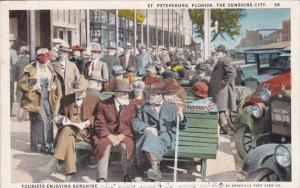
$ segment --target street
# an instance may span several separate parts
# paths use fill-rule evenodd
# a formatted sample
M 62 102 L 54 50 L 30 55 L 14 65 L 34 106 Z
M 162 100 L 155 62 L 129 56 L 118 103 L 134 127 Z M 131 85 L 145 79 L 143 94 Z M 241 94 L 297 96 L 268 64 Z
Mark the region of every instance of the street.
M 12 152 L 12 183 L 25 183 L 60 182 L 64 182 L 64 175 L 58 173 L 49 175 L 41 173 L 37 169 L 37 167 L 44 165 L 50 160 L 52 156 L 44 154 L 31 152 L 30 149 L 30 121 L 18 122 L 16 117 L 12 117 L 11 122 L 12 130 L 11 134 Z M 231 150 L 229 137 L 221 134 L 219 142 L 220 142 L 216 160 L 208 160 L 207 175 L 207 181 L 216 182 L 233 182 L 238 181 L 238 173 L 235 169 L 234 158 Z M 200 167 L 186 162 L 184 163 L 179 163 L 178 168 L 180 169 L 178 172 L 178 181 L 183 182 L 201 181 L 201 177 L 199 171 Z M 82 168 L 78 168 L 78 172 L 72 181 L 76 182 L 95 182 L 97 169 L 95 168 L 86 167 Z M 118 182 L 122 181 L 122 172 L 121 163 L 118 161 L 111 161 L 109 168 L 109 181 L 114 182 Z M 172 166 L 174 164 L 162 163 L 163 181 L 173 181 L 173 171 Z

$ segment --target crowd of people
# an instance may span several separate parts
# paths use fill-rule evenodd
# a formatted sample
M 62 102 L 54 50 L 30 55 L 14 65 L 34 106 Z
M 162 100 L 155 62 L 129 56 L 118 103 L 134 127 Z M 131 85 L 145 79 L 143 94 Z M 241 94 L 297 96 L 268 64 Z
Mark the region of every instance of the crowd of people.
M 124 51 L 111 46 L 107 47 L 106 54 L 98 42 L 92 42 L 85 48 L 79 45 L 71 47 L 65 42 L 61 40 L 53 40 L 53 49 L 41 48 L 37 49 L 35 60 L 29 63 L 28 47 L 21 46 L 18 57 L 16 51 L 11 48 L 11 103 L 14 101 L 14 93 L 18 94 L 17 101 L 22 109 L 28 111 L 30 123 L 30 135 L 31 151 L 53 153 L 53 159 L 46 165 L 38 169 L 43 172 L 50 173 L 63 169 L 66 176 L 66 181 L 70 181 L 73 175 L 77 172 L 75 142 L 83 141 L 91 144 L 98 168 L 97 181 L 104 182 L 108 180 L 108 168 L 111 148 L 116 146 L 120 149 L 124 181 L 132 181 L 132 161 L 136 158 L 138 166 L 148 166 L 147 173 L 148 179 L 152 181 L 159 181 L 162 177 L 160 169 L 160 163 L 165 153 L 175 146 L 176 125 L 182 130 L 188 126 L 187 120 L 183 112 L 186 96 L 182 85 L 190 86 L 196 98 L 205 98 L 211 96 L 213 101 L 217 104 L 220 114 L 220 124 L 225 132 L 228 127 L 226 113 L 231 110 L 235 110 L 234 82 L 236 74 L 235 69 L 226 58 L 227 51 L 224 45 L 218 46 L 214 56 L 206 62 L 201 62 L 193 51 L 161 46 L 154 46 L 150 48 L 140 44 L 138 48 L 139 54 L 135 53 L 132 44 L 128 43 L 124 46 Z M 103 98 L 103 93 L 110 93 L 109 98 Z M 52 133 L 55 125 L 57 129 L 57 134 Z M 10 40 L 12 45 L 14 40 L 12 36 Z M 18 82 L 16 88 L 14 82 Z

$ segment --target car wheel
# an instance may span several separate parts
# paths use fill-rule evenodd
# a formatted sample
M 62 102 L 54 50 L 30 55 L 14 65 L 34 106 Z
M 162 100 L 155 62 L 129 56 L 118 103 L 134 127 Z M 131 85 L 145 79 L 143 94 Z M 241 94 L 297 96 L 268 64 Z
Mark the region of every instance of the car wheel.
M 271 169 L 267 168 L 261 168 L 249 174 L 247 178 L 246 177 L 246 181 L 261 182 L 267 182 L 280 181 L 280 177 Z
M 252 134 L 250 130 L 249 126 L 245 125 L 240 127 L 239 127 L 236 132 L 233 138 L 233 141 L 235 144 L 236 149 L 239 156 L 243 159 L 249 151 L 253 149 L 252 144 L 251 146 L 252 140 Z

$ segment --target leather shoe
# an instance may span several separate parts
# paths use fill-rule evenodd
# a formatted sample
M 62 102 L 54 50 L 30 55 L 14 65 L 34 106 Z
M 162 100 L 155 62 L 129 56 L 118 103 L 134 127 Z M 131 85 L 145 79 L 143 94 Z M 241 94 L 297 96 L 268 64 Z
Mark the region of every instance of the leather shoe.
M 127 174 L 128 175 L 124 175 L 123 180 L 125 182 L 132 182 L 132 178 Z

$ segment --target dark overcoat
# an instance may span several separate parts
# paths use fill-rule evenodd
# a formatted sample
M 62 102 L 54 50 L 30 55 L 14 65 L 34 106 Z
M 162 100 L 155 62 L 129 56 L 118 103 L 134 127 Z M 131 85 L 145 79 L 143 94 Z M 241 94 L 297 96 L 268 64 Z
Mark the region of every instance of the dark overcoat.
M 237 106 L 236 105 L 236 99 L 234 91 L 235 85 L 236 69 L 231 65 L 229 60 L 228 58 L 224 58 L 224 59 L 218 61 L 214 68 L 213 69 L 211 76 L 210 83 L 210 94 L 213 98 L 213 102 L 216 103 L 217 107 L 218 107 L 219 111 L 236 111 Z
M 153 104 L 146 103 L 140 107 L 137 117 L 133 122 L 133 128 L 135 133 L 136 143 L 136 150 L 137 160 L 138 164 L 142 164 L 146 159 L 143 153 L 143 151 L 149 152 L 157 157 L 157 159 L 161 160 L 164 154 L 168 152 L 170 149 L 175 147 L 176 141 L 176 129 L 178 109 L 175 104 L 167 101 L 164 101 L 161 107 L 160 114 L 158 114 Z M 158 136 L 143 130 L 147 127 L 156 127 L 158 130 Z M 179 125 L 180 130 L 185 129 L 188 123 L 185 117 L 184 119 Z
M 124 134 L 125 137 L 124 142 L 126 146 L 127 150 L 127 158 L 132 159 L 134 155 L 134 147 L 135 149 L 134 140 L 134 136 L 132 128 L 132 122 L 136 116 L 139 102 L 135 100 L 131 102 L 128 106 L 124 107 L 119 116 L 115 105 L 114 96 L 106 100 L 100 102 L 97 109 L 94 126 L 95 132 L 95 136 L 93 136 L 94 144 L 96 145 L 95 154 L 98 159 L 102 157 L 107 146 L 113 144 L 107 136 L 114 134 Z

